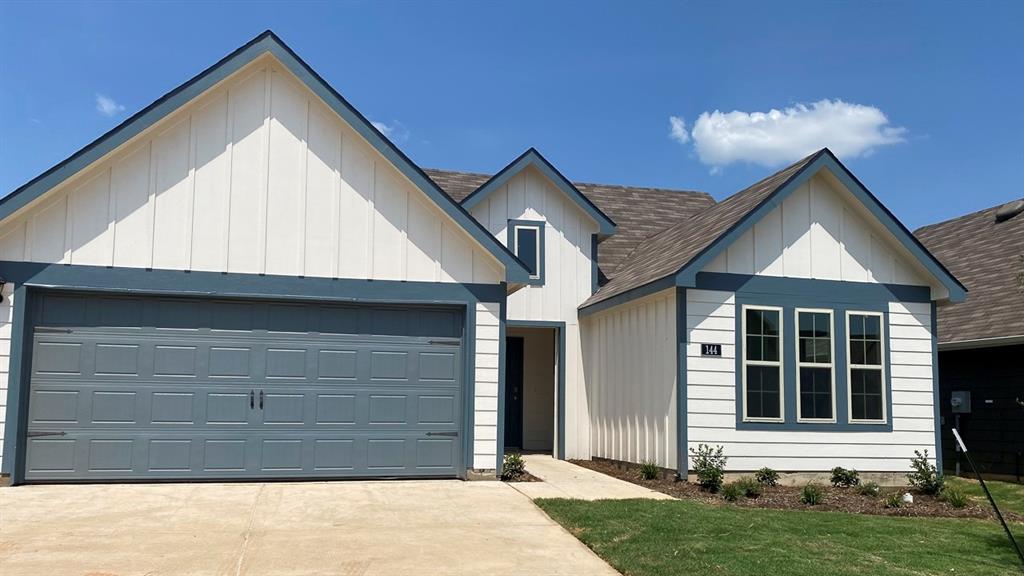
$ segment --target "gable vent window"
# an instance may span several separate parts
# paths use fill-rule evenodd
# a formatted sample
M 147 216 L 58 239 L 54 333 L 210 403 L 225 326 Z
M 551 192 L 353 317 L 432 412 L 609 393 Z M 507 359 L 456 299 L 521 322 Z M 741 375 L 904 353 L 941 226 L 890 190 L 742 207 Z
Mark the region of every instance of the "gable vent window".
M 510 221 L 510 246 L 517 257 L 524 263 L 530 274 L 531 284 L 542 284 L 544 275 L 544 223 L 529 221 Z

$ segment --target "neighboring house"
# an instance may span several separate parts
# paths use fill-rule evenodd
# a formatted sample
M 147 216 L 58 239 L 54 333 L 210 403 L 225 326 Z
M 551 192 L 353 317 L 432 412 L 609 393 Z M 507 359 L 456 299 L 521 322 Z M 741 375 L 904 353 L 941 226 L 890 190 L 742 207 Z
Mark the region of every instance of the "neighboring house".
M 507 448 L 548 451 L 559 457 L 650 461 L 687 475 L 687 446 L 723 444 L 732 472 L 770 466 L 783 471 L 815 472 L 841 465 L 869 472 L 904 471 L 916 448 L 936 453 L 935 306 L 964 299 L 965 288 L 825 149 L 716 204 L 708 194 L 572 183 L 532 148 L 493 176 L 421 170 L 269 31 L 146 108 L 57 166 L 0 200 L 0 276 L 3 280 L 1 382 L 7 389 L 1 470 L 16 482 L 188 479 L 495 476 Z
M 951 429 L 957 422 L 976 463 L 988 474 L 1020 478 L 1024 471 L 1024 364 L 1021 360 L 1024 356 L 1024 198 L 919 229 L 916 236 L 960 278 L 971 292 L 965 302 L 939 309 L 938 321 L 941 396 L 940 403 L 944 429 L 944 461 L 947 469 L 953 470 L 957 459 Z M 952 405 L 954 391 L 960 400 L 957 408 Z

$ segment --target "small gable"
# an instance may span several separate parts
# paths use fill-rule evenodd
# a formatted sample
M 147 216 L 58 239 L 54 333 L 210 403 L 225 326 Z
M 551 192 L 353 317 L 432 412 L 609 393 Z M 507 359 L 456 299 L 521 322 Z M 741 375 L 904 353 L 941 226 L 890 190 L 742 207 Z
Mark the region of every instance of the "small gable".
M 733 243 L 706 266 L 702 271 L 847 281 L 918 285 L 929 285 L 925 274 L 906 257 L 892 235 L 879 224 L 870 224 L 874 219 L 852 195 L 826 170 L 822 170 L 795 189 L 781 204 L 767 213 Z

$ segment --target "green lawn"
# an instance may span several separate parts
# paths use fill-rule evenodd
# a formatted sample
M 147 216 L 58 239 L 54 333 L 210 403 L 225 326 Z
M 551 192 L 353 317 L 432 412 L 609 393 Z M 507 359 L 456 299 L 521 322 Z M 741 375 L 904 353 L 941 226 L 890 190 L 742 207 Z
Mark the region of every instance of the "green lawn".
M 1002 512 L 1013 512 L 1024 516 L 1024 485 L 1009 482 L 991 481 L 985 481 L 996 502 Z M 964 488 L 975 500 L 978 504 L 986 507 L 990 506 L 983 492 L 979 483 L 975 480 L 955 477 L 947 474 L 947 482 Z
M 836 576 L 952 574 L 1022 575 L 1017 559 L 998 523 L 974 520 L 919 518 L 900 518 L 839 513 L 736 508 L 681 501 L 628 500 L 591 502 L 560 499 L 541 499 L 535 503 L 619 571 L 628 576 L 681 575 L 747 575 L 760 574 L 806 576 L 823 575 Z M 1024 538 L 1024 526 L 1014 526 L 1018 539 Z

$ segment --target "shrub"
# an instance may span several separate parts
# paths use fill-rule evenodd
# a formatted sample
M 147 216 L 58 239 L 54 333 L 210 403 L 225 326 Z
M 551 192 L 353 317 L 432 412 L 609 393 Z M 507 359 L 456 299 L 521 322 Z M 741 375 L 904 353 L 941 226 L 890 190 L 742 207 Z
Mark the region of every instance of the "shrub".
M 958 509 L 964 507 L 969 503 L 969 499 L 967 493 L 957 486 L 950 485 L 943 488 L 940 494 L 940 498 L 945 501 L 953 507 Z
M 743 494 L 743 490 L 736 481 L 723 486 L 721 490 L 721 494 L 724 499 L 730 502 L 734 502 L 740 498 Z
M 916 457 L 911 460 L 911 465 L 912 471 L 906 475 L 910 485 L 914 488 L 925 494 L 935 495 L 940 493 L 944 485 L 944 478 L 938 471 L 934 465 L 928 459 L 928 450 L 926 449 L 923 454 L 919 451 L 915 451 Z
M 809 483 L 802 489 L 800 499 L 802 503 L 809 505 L 817 505 L 824 502 L 825 496 L 824 490 L 819 486 L 815 484 Z
M 862 484 L 858 488 L 858 493 L 863 496 L 876 497 L 879 495 L 881 490 L 879 485 L 874 482 L 867 482 Z
M 834 467 L 831 472 L 831 482 L 834 487 L 850 487 L 860 485 L 859 472 L 854 469 L 847 469 L 840 467 Z
M 902 500 L 902 495 L 897 492 L 894 492 L 887 495 L 883 498 L 883 503 L 886 508 L 893 509 L 897 509 L 901 507 L 903 503 Z
M 755 499 L 761 496 L 762 492 L 762 487 L 760 483 L 750 478 L 743 478 L 735 483 L 745 497 L 752 499 Z
M 509 453 L 504 455 L 501 477 L 502 481 L 516 481 L 525 474 L 525 463 L 519 453 Z
M 766 486 L 776 486 L 779 479 L 779 473 L 773 469 L 766 467 L 759 469 L 755 474 L 755 479 L 757 483 Z
M 659 476 L 661 471 L 660 468 L 656 462 L 648 460 L 641 463 L 639 470 L 640 477 L 644 480 L 654 480 Z
M 701 443 L 697 449 L 690 449 L 694 469 L 701 487 L 706 490 L 713 493 L 718 491 L 722 486 L 724 479 L 724 470 L 727 459 L 723 454 L 723 448 L 719 445 L 716 450 L 709 445 Z

